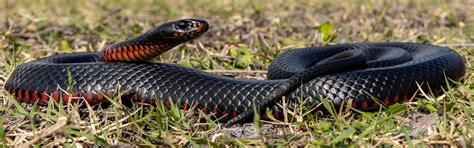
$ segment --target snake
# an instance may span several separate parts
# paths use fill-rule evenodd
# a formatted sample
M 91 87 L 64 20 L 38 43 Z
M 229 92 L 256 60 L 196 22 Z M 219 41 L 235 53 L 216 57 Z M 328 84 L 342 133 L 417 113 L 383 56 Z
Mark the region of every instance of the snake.
M 466 71 L 460 54 L 446 47 L 418 43 L 402 42 L 373 42 L 345 43 L 315 47 L 289 49 L 275 57 L 268 68 L 267 80 L 260 80 L 233 78 L 171 63 L 165 63 L 153 61 L 156 56 L 183 43 L 197 38 L 209 30 L 209 23 L 204 19 L 191 18 L 166 22 L 138 36 L 105 47 L 99 52 L 64 53 L 38 59 L 18 65 L 12 72 L 5 85 L 5 89 L 21 103 L 45 105 L 51 100 L 58 102 L 69 103 L 84 101 L 92 105 L 104 102 L 115 96 L 119 96 L 124 103 L 146 103 L 154 105 L 164 105 L 169 108 L 173 104 L 182 109 L 188 109 L 194 106 L 204 113 L 211 114 L 224 120 L 229 125 L 245 122 L 252 120 L 256 111 L 273 110 L 270 114 L 277 118 L 282 116 L 281 100 L 287 100 L 287 104 L 299 105 L 305 101 L 314 103 L 329 102 L 336 106 L 346 105 L 357 110 L 370 110 L 414 99 L 421 89 L 439 93 L 450 84 L 461 79 Z

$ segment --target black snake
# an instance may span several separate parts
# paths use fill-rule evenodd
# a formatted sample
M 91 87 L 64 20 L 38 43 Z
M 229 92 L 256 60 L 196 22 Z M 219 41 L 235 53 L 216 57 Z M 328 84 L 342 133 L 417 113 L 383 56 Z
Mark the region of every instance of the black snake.
M 279 110 L 275 105 L 283 96 L 294 104 L 298 104 L 302 97 L 316 103 L 323 98 L 338 106 L 352 99 L 352 107 L 365 110 L 378 107 L 382 104 L 388 105 L 408 100 L 415 95 L 419 88 L 437 91 L 447 84 L 448 79 L 459 80 L 465 73 L 463 61 L 457 53 L 445 47 L 412 43 L 357 43 L 295 49 L 281 54 L 271 63 L 268 73 L 268 80 L 245 80 L 216 75 L 202 71 L 177 65 L 153 62 L 148 60 L 184 42 L 198 37 L 207 31 L 209 26 L 205 20 L 195 19 L 185 19 L 166 23 L 137 37 L 109 46 L 99 53 L 77 53 L 56 55 L 21 64 L 16 68 L 7 81 L 5 88 L 21 102 L 44 104 L 51 98 L 57 101 L 61 99 L 65 102 L 72 101 L 71 97 L 81 97 L 91 104 L 97 104 L 122 91 L 122 99 L 154 104 L 162 99 L 169 108 L 170 99 L 184 109 L 189 108 L 192 103 L 204 111 L 229 120 L 229 124 L 249 120 L 253 114 L 253 105 L 260 109 L 271 107 Z M 274 116 L 281 116 L 277 110 Z

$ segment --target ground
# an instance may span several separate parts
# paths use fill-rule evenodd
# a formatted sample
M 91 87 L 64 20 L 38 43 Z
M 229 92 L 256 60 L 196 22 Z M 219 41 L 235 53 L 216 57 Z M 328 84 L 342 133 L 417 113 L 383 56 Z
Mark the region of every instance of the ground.
M 44 1 L 0 0 L 0 64 L 2 85 L 16 65 L 42 57 L 60 53 L 98 51 L 107 45 L 139 34 L 161 23 L 182 18 L 205 18 L 211 22 L 211 28 L 203 37 L 180 46 L 155 59 L 161 62 L 174 63 L 219 74 L 252 79 L 264 79 L 269 64 L 277 54 L 293 48 L 355 42 L 396 41 L 425 43 L 449 47 L 461 54 L 466 66 L 466 75 L 456 86 L 439 95 L 423 94 L 413 102 L 393 105 L 379 112 L 334 112 L 330 115 L 306 114 L 300 110 L 291 110 L 295 113 L 283 121 L 260 121 L 228 128 L 215 121 L 209 120 L 209 115 L 199 114 L 197 109 L 182 111 L 175 108 L 167 109 L 156 107 L 140 106 L 129 108 L 122 106 L 116 98 L 109 107 L 79 107 L 75 105 L 63 105 L 51 102 L 47 107 L 20 104 L 5 92 L 1 93 L 0 106 L 1 120 L 0 133 L 0 143 L 7 146 L 18 145 L 50 146 L 55 145 L 83 146 L 98 145 L 121 146 L 140 145 L 206 145 L 217 146 L 226 144 L 245 145 L 382 145 L 413 145 L 464 146 L 473 144 L 474 90 L 474 68 L 474 3 L 470 1 L 354 1 L 303 1 L 225 0 L 221 1 L 207 0 L 198 1 L 180 0 L 136 1 L 121 0 L 87 1 L 58 0 Z

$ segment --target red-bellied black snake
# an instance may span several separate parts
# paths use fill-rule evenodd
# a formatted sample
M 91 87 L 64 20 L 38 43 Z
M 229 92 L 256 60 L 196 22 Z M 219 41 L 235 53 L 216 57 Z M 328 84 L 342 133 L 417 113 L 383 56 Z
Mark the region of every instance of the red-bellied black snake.
M 77 53 L 56 55 L 21 64 L 16 68 L 7 81 L 5 88 L 21 102 L 46 104 L 50 98 L 57 101 L 61 99 L 67 102 L 72 97 L 83 97 L 89 104 L 95 104 L 103 101 L 120 91 L 126 92 L 122 98 L 139 102 L 145 102 L 154 104 L 159 100 L 164 100 L 168 106 L 170 101 L 179 102 L 180 108 L 189 108 L 189 104 L 194 104 L 205 112 L 229 119 L 229 124 L 250 119 L 253 115 L 253 105 L 260 109 L 275 107 L 275 103 L 279 102 L 280 98 L 284 97 L 294 104 L 298 104 L 302 98 L 317 102 L 324 98 L 338 106 L 352 99 L 352 107 L 365 110 L 379 107 L 380 103 L 387 105 L 406 101 L 414 95 L 419 88 L 437 91 L 447 84 L 448 80 L 458 80 L 464 75 L 465 69 L 462 59 L 456 52 L 444 47 L 414 43 L 360 43 L 344 44 L 296 49 L 280 54 L 270 65 L 268 73 L 268 80 L 245 80 L 216 75 L 198 70 L 173 64 L 157 63 L 148 60 L 184 42 L 198 37 L 207 31 L 209 25 L 205 20 L 195 19 L 183 19 L 164 24 L 137 37 L 118 43 L 109 46 L 101 52 L 95 53 Z

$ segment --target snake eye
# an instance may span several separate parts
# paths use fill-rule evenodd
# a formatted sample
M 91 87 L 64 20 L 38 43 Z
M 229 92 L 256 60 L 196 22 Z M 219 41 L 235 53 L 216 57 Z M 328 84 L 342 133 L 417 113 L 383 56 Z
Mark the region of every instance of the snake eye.
M 176 29 L 183 30 L 190 28 L 191 26 L 189 23 L 185 22 L 180 22 L 176 24 Z

